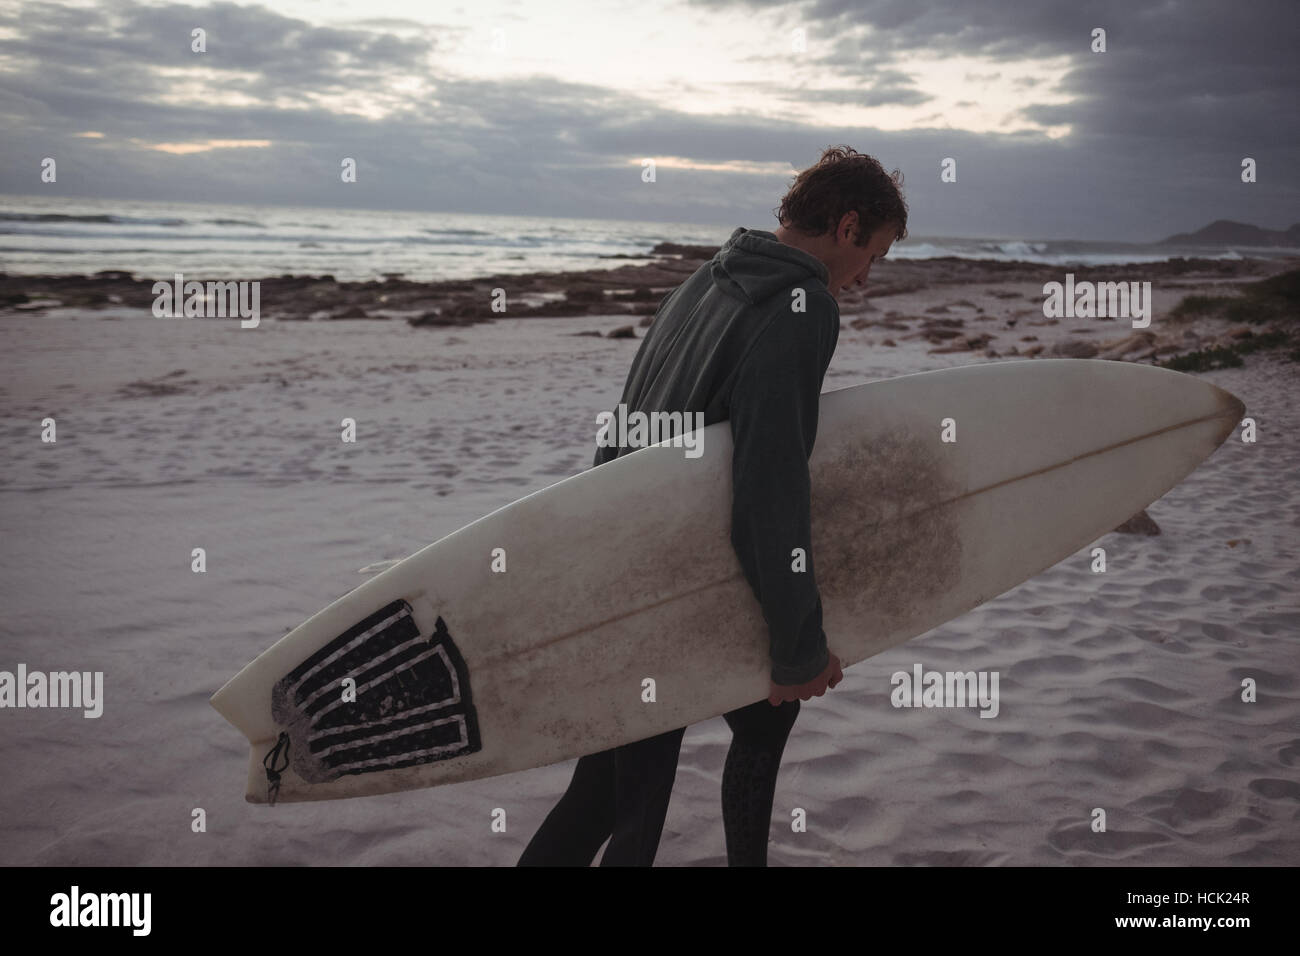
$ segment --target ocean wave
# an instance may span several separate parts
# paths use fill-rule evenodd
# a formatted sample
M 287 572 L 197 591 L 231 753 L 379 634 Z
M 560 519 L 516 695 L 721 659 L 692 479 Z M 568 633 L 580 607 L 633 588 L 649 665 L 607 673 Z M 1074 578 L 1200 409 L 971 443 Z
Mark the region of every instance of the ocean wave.
M 982 244 L 981 248 L 988 251 L 1006 256 L 1011 259 L 1022 259 L 1030 256 L 1041 255 L 1047 252 L 1048 244 L 1044 242 L 1032 242 L 1020 240 L 1012 240 L 987 243 Z
M 482 236 L 489 236 L 493 234 L 487 231 L 472 229 L 443 229 L 423 228 L 421 232 L 432 235 L 463 236 L 475 235 Z
M 141 218 L 103 214 L 92 214 L 80 215 L 45 213 L 14 213 L 0 212 L 0 221 L 27 222 L 80 222 L 96 224 L 158 225 L 171 227 L 185 225 L 187 221 L 183 219 L 167 218 Z

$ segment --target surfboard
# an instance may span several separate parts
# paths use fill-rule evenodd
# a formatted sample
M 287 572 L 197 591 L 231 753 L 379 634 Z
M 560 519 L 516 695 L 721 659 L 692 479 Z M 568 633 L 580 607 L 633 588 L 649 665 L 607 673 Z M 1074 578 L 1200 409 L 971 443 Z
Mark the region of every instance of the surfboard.
M 441 785 L 544 766 L 694 723 L 767 697 L 770 660 L 765 622 L 730 545 L 731 442 L 728 422 L 706 427 L 698 458 L 668 443 L 639 450 L 514 501 L 378 573 L 304 622 L 251 662 L 212 697 L 212 705 L 250 741 L 245 797 L 254 804 L 347 798 Z M 1165 493 L 1219 447 L 1241 419 L 1245 406 L 1231 393 L 1186 374 L 1121 361 L 1038 359 L 981 364 L 903 376 L 823 393 L 812 459 L 813 553 L 829 645 L 848 667 L 951 620 L 1074 554 Z

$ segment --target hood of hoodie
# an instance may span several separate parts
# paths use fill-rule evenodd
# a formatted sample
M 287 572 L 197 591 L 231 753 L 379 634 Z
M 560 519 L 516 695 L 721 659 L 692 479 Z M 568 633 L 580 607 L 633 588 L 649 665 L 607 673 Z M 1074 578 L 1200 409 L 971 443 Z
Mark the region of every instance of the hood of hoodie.
M 828 271 L 822 262 L 810 254 L 780 241 L 772 232 L 741 227 L 736 229 L 715 255 L 711 263 L 711 275 L 714 283 L 729 296 L 751 305 L 759 303 L 798 284 L 815 280 L 825 287 L 829 281 Z

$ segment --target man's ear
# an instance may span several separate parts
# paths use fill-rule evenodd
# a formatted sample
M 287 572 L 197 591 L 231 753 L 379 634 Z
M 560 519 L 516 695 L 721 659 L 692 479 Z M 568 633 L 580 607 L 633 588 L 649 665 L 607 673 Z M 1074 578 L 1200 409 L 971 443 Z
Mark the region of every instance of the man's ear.
M 857 226 L 857 215 L 856 211 L 851 211 L 846 213 L 841 219 L 839 228 L 837 231 L 837 238 L 841 239 L 845 239 L 849 242 L 854 242 L 856 238 Z

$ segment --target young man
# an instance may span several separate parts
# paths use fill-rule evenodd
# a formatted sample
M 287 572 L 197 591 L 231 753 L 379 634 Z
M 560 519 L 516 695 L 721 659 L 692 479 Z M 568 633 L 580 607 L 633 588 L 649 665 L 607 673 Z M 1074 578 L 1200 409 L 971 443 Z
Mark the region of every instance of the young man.
M 887 175 L 876 159 L 836 146 L 798 176 L 781 203 L 776 233 L 738 228 L 713 258 L 664 299 L 634 361 L 621 399 L 630 411 L 703 412 L 706 425 L 729 418 L 734 442 L 731 541 L 769 628 L 772 665 L 768 698 L 723 715 L 734 734 L 723 773 L 722 806 L 729 865 L 765 865 L 776 777 L 784 747 L 802 701 L 822 695 L 842 679 L 839 659 L 827 648 L 812 555 L 808 459 L 816 436 L 821 385 L 839 335 L 838 293 L 866 282 L 872 264 L 906 233 L 907 212 L 898 171 Z M 600 865 L 652 865 L 662 831 L 685 727 L 580 759 L 569 787 L 523 853 L 519 865 L 590 865 L 602 842 L 610 840 Z M 635 448 L 600 448 L 596 467 Z M 790 554 L 800 547 L 808 557 L 806 571 L 792 571 Z

